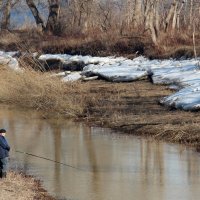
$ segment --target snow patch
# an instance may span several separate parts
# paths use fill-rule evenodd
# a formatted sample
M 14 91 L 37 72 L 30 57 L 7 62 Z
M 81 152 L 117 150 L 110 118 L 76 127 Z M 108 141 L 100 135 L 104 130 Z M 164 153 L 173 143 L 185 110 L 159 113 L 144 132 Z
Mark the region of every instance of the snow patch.
M 7 66 L 13 70 L 18 71 L 20 71 L 19 63 L 18 63 L 17 59 L 12 57 L 12 55 L 14 55 L 17 53 L 15 52 L 5 52 L 7 53 L 0 51 L 0 64 L 6 66 Z

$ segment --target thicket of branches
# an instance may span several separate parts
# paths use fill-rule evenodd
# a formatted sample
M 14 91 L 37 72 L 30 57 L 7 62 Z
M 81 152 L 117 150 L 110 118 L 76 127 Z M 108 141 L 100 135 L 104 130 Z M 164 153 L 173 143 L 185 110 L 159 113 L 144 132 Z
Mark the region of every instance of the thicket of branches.
M 157 44 L 162 33 L 166 33 L 179 34 L 184 32 L 196 34 L 199 34 L 200 28 L 200 0 L 0 0 L 0 24 L 1 30 L 6 29 L 12 29 L 13 24 L 12 23 L 12 13 L 20 12 L 25 14 L 24 16 L 32 15 L 34 20 L 30 21 L 27 27 L 36 27 L 43 32 L 59 35 L 66 34 L 95 34 L 112 32 L 112 34 L 130 36 L 133 34 L 143 35 L 141 34 L 148 34 L 156 45 Z M 20 22 L 21 27 L 26 27 L 27 23 L 25 19 L 24 22 Z

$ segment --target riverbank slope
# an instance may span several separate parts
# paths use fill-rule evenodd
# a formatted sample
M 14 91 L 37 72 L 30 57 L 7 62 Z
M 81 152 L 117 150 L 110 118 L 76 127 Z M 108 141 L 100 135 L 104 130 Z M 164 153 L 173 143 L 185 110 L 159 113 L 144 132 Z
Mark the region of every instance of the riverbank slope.
M 32 200 L 36 199 L 45 200 L 54 200 L 54 198 L 47 194 L 47 193 L 41 186 L 38 180 L 37 182 L 33 177 L 22 175 L 24 174 L 13 173 L 15 172 L 9 172 L 6 179 L 4 179 L 0 180 L 0 199 L 3 200 L 8 200 L 6 199 L 13 200 Z
M 94 125 L 110 127 L 117 131 L 140 136 L 150 137 L 159 140 L 184 144 L 199 148 L 200 142 L 200 117 L 198 112 L 187 112 L 168 108 L 159 104 L 159 99 L 172 93 L 173 91 L 169 90 L 166 86 L 158 85 L 154 85 L 147 81 L 142 80 L 130 83 L 108 83 L 104 82 L 98 83 L 93 82 L 91 87 L 96 89 L 91 92 L 101 94 L 101 99 L 99 105 L 94 105 L 89 108 L 90 115 L 86 118 L 90 123 Z

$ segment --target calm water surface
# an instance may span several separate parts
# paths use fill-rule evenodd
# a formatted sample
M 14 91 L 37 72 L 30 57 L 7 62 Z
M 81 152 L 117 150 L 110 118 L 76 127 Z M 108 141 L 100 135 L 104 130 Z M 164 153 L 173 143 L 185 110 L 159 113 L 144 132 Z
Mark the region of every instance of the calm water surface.
M 40 115 L 35 112 L 14 110 L 0 106 L 0 127 L 5 127 L 8 131 L 7 137 L 12 147 L 11 158 L 12 156 L 12 167 L 17 168 L 23 168 L 26 173 L 33 175 L 41 179 L 45 188 L 52 194 L 60 197 L 72 200 L 155 200 L 196 200 L 200 198 L 200 154 L 186 148 L 176 145 L 171 145 L 163 143 L 158 143 L 136 138 L 131 136 L 124 136 L 117 134 L 112 134 L 108 129 L 94 128 L 88 127 L 81 123 L 74 123 L 68 120 L 54 120 L 42 119 Z M 76 168 L 69 167 L 24 154 L 15 153 L 15 150 L 26 152 L 61 162 Z

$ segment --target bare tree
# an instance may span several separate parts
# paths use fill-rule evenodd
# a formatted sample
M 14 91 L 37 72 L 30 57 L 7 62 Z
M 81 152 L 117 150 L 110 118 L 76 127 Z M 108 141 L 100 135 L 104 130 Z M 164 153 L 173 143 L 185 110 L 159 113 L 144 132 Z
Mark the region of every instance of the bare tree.
M 180 16 L 181 12 L 183 9 L 185 2 L 186 1 L 182 1 L 181 5 L 178 11 L 177 12 L 177 29 L 180 30 Z
M 59 15 L 60 11 L 60 7 L 59 0 L 49 0 L 49 14 L 46 27 L 46 31 L 55 32 L 55 31 L 58 26 L 57 27 L 58 23 Z
M 26 2 L 32 13 L 35 19 L 36 23 L 39 28 L 41 27 L 43 31 L 45 28 L 44 22 L 43 20 L 38 10 L 38 9 L 35 4 L 33 0 L 26 0 Z
M 193 21 L 193 12 L 194 0 L 190 0 L 190 6 L 189 19 L 189 29 L 193 28 L 192 27 Z
M 156 2 L 157 4 L 156 0 L 151 0 L 151 5 L 149 13 L 149 26 L 151 34 L 151 37 L 154 44 L 156 45 L 159 43 L 157 42 L 158 36 L 158 30 L 156 28 L 156 19 L 155 10 L 157 5 Z
M 174 1 L 171 5 L 168 13 L 164 22 L 164 31 L 166 32 L 168 29 L 170 22 L 171 19 L 174 12 L 176 8 L 177 2 L 177 0 L 174 0 Z
M 10 22 L 10 18 L 11 4 L 11 0 L 7 0 L 5 3 L 4 1 L 5 5 L 3 7 L 3 14 L 2 18 L 1 29 L 6 30 L 10 29 L 9 28 Z
M 134 15 L 134 26 L 137 27 L 142 24 L 143 21 L 142 16 L 143 16 L 142 13 L 142 1 L 140 0 L 135 0 Z
M 177 22 L 177 13 L 178 5 L 178 1 L 175 1 L 174 5 L 173 9 L 174 7 L 173 12 L 172 25 L 172 30 L 175 30 Z
M 53 33 L 54 34 L 63 30 L 69 31 L 71 33 L 94 33 L 98 31 L 103 32 L 115 32 L 115 34 L 119 34 L 131 36 L 139 31 L 139 34 L 143 33 L 151 35 L 152 40 L 155 44 L 157 43 L 161 32 L 167 33 L 168 31 L 175 30 L 174 35 L 177 30 L 183 30 L 191 32 L 193 29 L 193 22 L 194 18 L 199 19 L 200 17 L 200 0 L 65 0 L 67 1 L 57 0 L 0 0 L 0 12 L 1 28 L 8 29 L 11 20 L 12 25 L 12 19 L 10 20 L 10 13 L 13 8 L 13 2 L 21 2 L 16 4 L 14 8 L 15 9 L 23 4 L 25 9 L 30 9 L 31 12 L 35 20 L 36 25 L 44 31 Z M 200 28 L 200 19 L 195 24 L 196 34 Z M 41 8 L 41 4 L 45 6 L 45 9 Z M 60 28 L 65 27 L 64 30 Z
M 151 5 L 151 1 L 147 0 L 145 0 L 144 3 L 144 25 L 145 29 L 148 29 L 149 27 L 150 17 Z
M 155 3 L 155 12 L 154 10 L 155 14 L 155 27 L 157 34 L 160 30 L 160 12 L 159 14 L 160 10 L 159 8 L 160 4 L 160 0 L 156 0 Z

